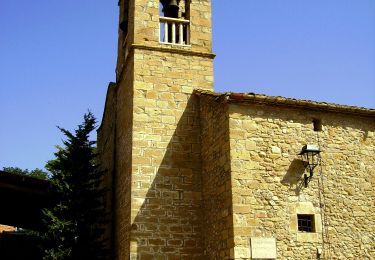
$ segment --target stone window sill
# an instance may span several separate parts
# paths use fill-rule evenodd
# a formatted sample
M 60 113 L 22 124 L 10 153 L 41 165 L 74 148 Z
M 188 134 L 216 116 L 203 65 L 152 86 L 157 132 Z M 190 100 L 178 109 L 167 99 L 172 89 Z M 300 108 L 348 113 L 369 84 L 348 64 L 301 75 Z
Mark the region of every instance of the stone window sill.
M 321 233 L 316 233 L 302 232 L 298 232 L 297 235 L 297 241 L 300 242 L 319 242 L 319 239 L 321 235 Z

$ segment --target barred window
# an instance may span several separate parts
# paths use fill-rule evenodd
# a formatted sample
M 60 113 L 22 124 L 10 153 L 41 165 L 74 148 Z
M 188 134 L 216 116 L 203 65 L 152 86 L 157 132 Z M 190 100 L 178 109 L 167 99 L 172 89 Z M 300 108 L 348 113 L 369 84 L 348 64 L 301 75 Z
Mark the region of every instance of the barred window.
M 298 219 L 298 231 L 303 232 L 315 232 L 314 215 L 303 214 L 299 214 L 297 215 Z

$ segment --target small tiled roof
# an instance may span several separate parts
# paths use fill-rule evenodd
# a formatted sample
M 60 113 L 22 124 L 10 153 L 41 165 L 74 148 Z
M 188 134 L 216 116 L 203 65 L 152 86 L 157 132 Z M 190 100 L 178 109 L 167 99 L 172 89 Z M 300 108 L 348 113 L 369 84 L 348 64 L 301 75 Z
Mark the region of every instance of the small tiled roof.
M 28 176 L 5 172 L 0 170 L 0 204 L 1 206 L 0 223 L 7 225 L 20 227 L 35 230 L 39 230 L 42 226 L 42 209 L 50 205 L 50 196 L 48 192 L 51 185 L 51 182 L 47 180 L 42 180 Z
M 375 117 L 375 109 L 354 106 L 342 105 L 331 103 L 289 98 L 278 96 L 270 96 L 262 94 L 248 93 L 242 93 L 226 92 L 222 93 L 218 92 L 214 92 L 206 90 L 196 89 L 193 93 L 199 96 L 202 95 L 210 96 L 216 99 L 224 102 L 233 103 L 240 103 L 259 104 L 275 106 L 279 106 L 296 108 L 313 110 L 318 111 L 333 112 L 366 116 Z

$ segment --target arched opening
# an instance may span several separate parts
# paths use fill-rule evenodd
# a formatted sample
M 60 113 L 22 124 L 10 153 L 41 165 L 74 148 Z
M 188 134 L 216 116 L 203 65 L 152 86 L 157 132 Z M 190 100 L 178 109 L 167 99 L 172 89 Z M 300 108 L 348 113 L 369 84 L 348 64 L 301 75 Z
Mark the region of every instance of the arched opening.
M 166 44 L 189 45 L 189 36 L 190 14 L 190 0 L 160 0 L 159 8 L 160 20 L 160 42 Z
M 165 16 L 163 17 L 168 17 L 172 18 L 189 20 L 189 16 L 188 18 L 189 12 L 188 13 L 190 4 L 189 1 L 185 0 L 160 0 L 160 7 L 161 13 Z
M 314 131 L 318 132 L 322 131 L 322 121 L 320 119 L 314 118 L 312 122 L 313 122 L 313 127 Z
M 121 18 L 119 26 L 125 37 L 127 36 L 128 30 L 129 12 L 129 0 L 124 0 L 124 3 L 122 13 L 122 20 Z

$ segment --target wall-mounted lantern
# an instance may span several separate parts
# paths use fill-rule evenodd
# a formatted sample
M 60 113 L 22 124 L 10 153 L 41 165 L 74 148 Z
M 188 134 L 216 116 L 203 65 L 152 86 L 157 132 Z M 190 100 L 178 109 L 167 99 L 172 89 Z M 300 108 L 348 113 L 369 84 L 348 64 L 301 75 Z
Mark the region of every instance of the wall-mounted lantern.
M 304 177 L 304 181 L 305 187 L 307 187 L 313 176 L 313 172 L 315 167 L 319 165 L 320 161 L 320 152 L 321 152 L 317 146 L 309 144 L 308 144 L 304 146 L 299 154 L 302 158 L 303 163 L 305 167 L 306 170 L 306 167 L 309 171 L 309 177 L 305 172 Z

